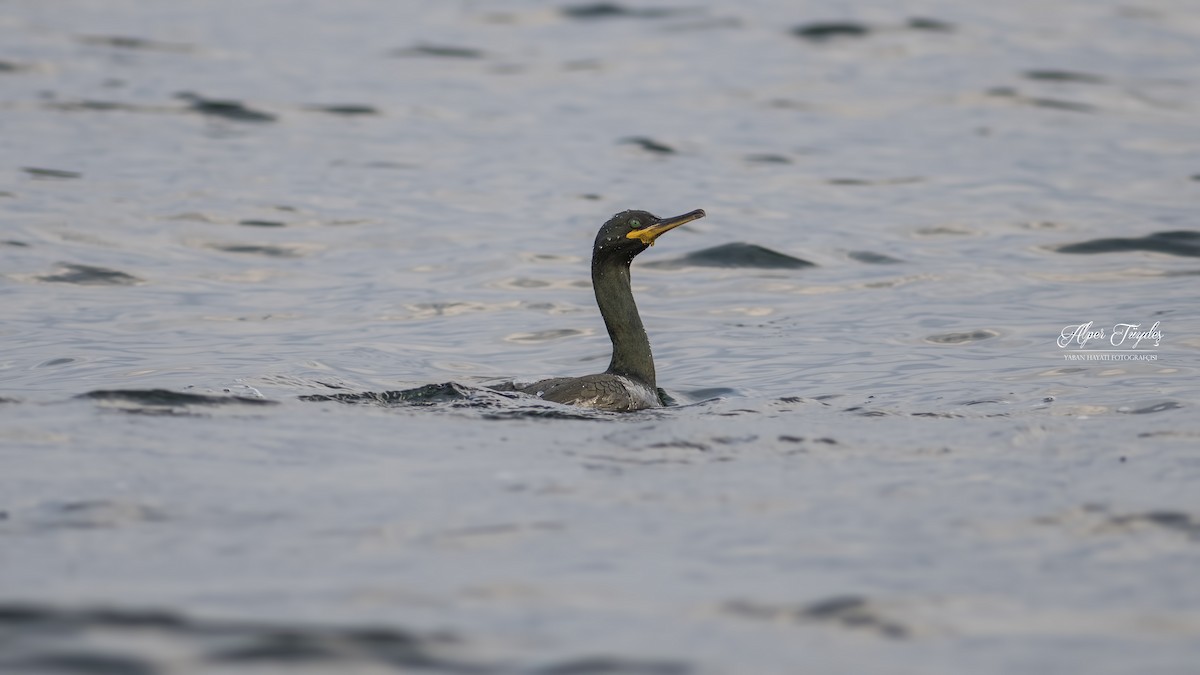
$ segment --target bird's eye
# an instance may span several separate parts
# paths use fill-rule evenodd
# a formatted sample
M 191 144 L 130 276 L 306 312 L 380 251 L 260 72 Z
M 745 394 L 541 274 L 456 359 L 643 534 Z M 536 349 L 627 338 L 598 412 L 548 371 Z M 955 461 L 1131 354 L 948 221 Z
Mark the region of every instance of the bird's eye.
M 641 225 L 640 226 L 640 221 L 636 219 L 633 219 L 629 221 L 629 225 L 634 229 L 640 229 Z

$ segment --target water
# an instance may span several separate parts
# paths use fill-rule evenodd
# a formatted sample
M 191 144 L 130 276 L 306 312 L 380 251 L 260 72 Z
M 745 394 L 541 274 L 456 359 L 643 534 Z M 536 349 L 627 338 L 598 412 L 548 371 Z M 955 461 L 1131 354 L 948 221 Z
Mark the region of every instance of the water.
M 1200 480 L 1196 216 L 1200 169 L 1200 20 L 1187 2 L 864 3 L 576 6 L 538 3 L 94 2 L 0 3 L 0 658 L 6 672 L 125 673 L 397 671 L 529 673 L 1058 672 L 1193 672 L 1200 659 Z M 655 351 L 660 383 L 680 406 L 618 416 L 486 393 L 478 384 L 602 371 L 609 348 L 587 281 L 589 245 L 600 223 L 625 207 L 671 215 L 703 207 L 709 216 L 669 234 L 634 263 L 634 287 Z M 1115 325 L 1161 332 L 1111 361 L 1067 359 L 1111 344 Z M 1089 323 L 1109 340 L 1056 345 L 1065 327 Z M 385 393 L 450 381 L 429 399 L 405 402 Z M 379 393 L 358 406 L 300 397 Z

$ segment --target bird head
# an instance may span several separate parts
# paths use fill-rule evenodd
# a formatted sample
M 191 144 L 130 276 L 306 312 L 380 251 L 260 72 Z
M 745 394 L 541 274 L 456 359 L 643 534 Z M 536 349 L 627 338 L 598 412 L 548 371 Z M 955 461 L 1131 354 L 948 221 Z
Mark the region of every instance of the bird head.
M 645 211 L 631 210 L 621 212 L 613 216 L 600 228 L 595 241 L 594 256 L 623 255 L 629 260 L 654 244 L 658 237 L 674 228 L 705 216 L 705 212 L 700 208 L 678 216 L 667 218 L 660 218 Z

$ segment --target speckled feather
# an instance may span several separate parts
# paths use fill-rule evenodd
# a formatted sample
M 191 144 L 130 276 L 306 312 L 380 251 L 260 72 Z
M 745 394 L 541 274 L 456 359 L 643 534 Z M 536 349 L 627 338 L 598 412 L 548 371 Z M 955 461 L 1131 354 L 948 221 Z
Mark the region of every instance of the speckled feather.
M 615 411 L 628 411 L 663 406 L 656 390 L 627 377 L 610 373 L 600 373 L 574 378 L 552 378 L 521 386 L 515 386 L 515 390 L 557 403 Z

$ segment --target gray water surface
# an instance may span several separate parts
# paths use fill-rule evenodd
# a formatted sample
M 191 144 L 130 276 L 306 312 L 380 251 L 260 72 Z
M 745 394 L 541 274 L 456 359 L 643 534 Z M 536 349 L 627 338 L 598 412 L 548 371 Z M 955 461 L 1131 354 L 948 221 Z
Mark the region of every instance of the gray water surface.
M 1189 673 L 1200 663 L 1200 424 L 1200 296 L 1200 17 L 1188 1 L 839 3 L 629 4 L 67 0 L 0 3 L 0 669 L 10 672 L 98 673 L 351 672 L 621 673 L 972 672 Z M 627 207 L 671 215 L 702 207 L 709 215 L 664 237 L 633 264 L 634 290 L 655 351 L 659 383 L 679 405 L 620 416 L 488 393 L 481 384 L 602 371 L 610 345 L 591 296 L 587 256 L 598 225 Z M 430 399 L 352 404 L 302 399 L 452 383 Z M 1090 322 L 1105 338 L 1059 347 L 1064 328 Z M 1160 337 L 1113 344 L 1117 324 L 1136 324 Z

